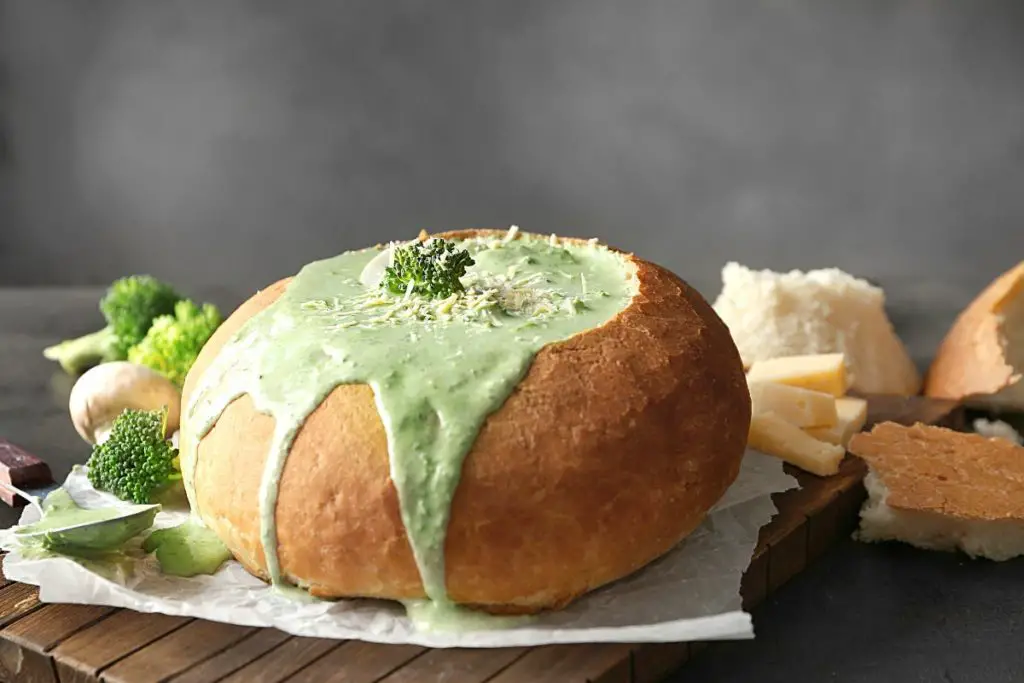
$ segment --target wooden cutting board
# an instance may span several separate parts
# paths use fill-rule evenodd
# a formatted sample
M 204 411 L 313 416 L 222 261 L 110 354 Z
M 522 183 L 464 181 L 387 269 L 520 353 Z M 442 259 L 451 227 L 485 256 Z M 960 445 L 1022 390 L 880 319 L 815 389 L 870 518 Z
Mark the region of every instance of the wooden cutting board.
M 705 647 L 700 643 L 643 644 L 593 644 L 481 650 L 434 650 L 418 647 L 294 637 L 272 629 L 257 629 L 182 617 L 140 613 L 106 607 L 39 603 L 37 588 L 5 580 L 0 571 L 0 681 L 46 683 L 83 683 L 102 680 L 117 683 L 172 681 L 179 683 L 271 683 L 282 681 L 309 683 L 408 683 L 444 680 L 458 683 L 656 683 Z M 857 513 L 865 495 L 861 483 L 866 469 L 860 460 L 848 456 L 838 474 L 827 479 L 794 471 L 802 486 L 774 497 L 780 512 L 763 528 L 752 561 L 743 578 L 741 593 L 747 610 L 796 575 L 856 526 Z M 918 398 L 872 397 L 868 424 L 888 420 L 908 424 L 920 422 L 962 429 L 963 412 L 955 403 Z

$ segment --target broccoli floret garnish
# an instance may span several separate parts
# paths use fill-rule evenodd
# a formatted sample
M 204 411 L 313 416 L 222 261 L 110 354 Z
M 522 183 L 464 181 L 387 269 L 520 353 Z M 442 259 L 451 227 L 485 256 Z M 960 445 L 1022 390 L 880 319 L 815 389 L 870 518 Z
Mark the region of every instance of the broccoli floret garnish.
M 403 295 L 410 291 L 415 294 L 432 298 L 445 298 L 464 289 L 460 279 L 465 273 L 467 268 L 475 263 L 467 251 L 455 247 L 454 243 L 441 239 L 434 238 L 423 242 L 417 242 L 396 248 L 393 256 L 392 265 L 386 268 L 380 287 L 396 295 Z
M 128 351 L 129 362 L 149 367 L 181 386 L 204 345 L 222 322 L 220 311 L 213 304 L 204 304 L 201 308 L 188 299 L 175 304 L 173 315 L 161 316 L 155 319 L 144 339 Z
M 73 340 L 68 340 L 44 350 L 43 355 L 47 358 L 59 362 L 63 369 L 70 374 L 79 374 L 90 367 L 101 363 L 125 359 L 130 348 L 142 341 L 155 318 L 172 313 L 176 302 L 182 298 L 172 287 L 150 276 L 138 275 L 119 279 L 109 287 L 99 306 L 107 322 L 106 328 Z
M 96 489 L 109 492 L 124 500 L 142 504 L 153 502 L 155 497 L 180 480 L 181 476 L 177 450 L 165 437 L 167 410 L 145 411 L 127 409 L 115 420 L 108 439 L 95 447 L 87 464 L 89 480 Z

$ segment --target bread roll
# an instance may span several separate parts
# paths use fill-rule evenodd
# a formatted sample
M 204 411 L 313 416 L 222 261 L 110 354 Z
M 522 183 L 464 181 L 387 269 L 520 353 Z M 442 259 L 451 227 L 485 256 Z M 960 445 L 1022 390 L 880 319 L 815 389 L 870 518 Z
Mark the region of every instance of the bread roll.
M 1024 368 L 1024 260 L 997 278 L 960 314 L 942 342 L 926 376 L 924 393 L 932 397 L 958 400 L 967 399 L 971 403 L 991 407 L 1024 410 L 1024 382 L 1020 381 Z
M 750 404 L 740 357 L 723 323 L 698 293 L 669 271 L 630 255 L 621 255 L 635 279 L 636 292 L 626 306 L 606 323 L 539 349 L 522 379 L 500 407 L 485 420 L 461 466 L 443 550 L 447 594 L 453 602 L 497 613 L 528 613 L 562 606 L 587 592 L 636 571 L 676 545 L 699 525 L 739 472 L 750 419 Z M 279 483 L 276 511 L 277 553 L 283 578 L 323 597 L 369 597 L 402 600 L 423 598 L 426 592 L 409 541 L 389 463 L 389 443 L 372 388 L 364 384 L 343 384 L 333 389 L 305 421 L 292 443 Z M 260 532 L 259 485 L 275 428 L 275 418 L 256 409 L 251 395 L 234 399 L 204 436 L 188 413 L 182 425 L 182 462 L 194 508 L 250 572 L 267 580 L 269 574 Z M 184 385 L 185 406 L 194 398 L 211 366 L 246 322 L 283 295 L 291 280 L 281 280 L 248 300 L 224 323 L 204 349 Z M 436 235 L 447 239 L 500 238 L 504 232 L 463 231 Z

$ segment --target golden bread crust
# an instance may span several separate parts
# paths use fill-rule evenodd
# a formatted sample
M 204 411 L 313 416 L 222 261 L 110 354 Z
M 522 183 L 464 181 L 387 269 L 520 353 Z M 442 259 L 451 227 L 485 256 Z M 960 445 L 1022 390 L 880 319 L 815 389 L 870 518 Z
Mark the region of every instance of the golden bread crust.
M 888 490 L 886 504 L 893 508 L 931 512 L 968 520 L 1024 519 L 1024 449 L 1008 440 L 958 432 L 944 428 L 919 424 L 908 426 L 887 422 L 854 436 L 849 445 L 850 452 L 866 461 Z
M 927 396 L 957 400 L 969 397 L 996 394 L 1017 381 L 1014 369 L 1005 358 L 999 331 L 999 316 L 1010 299 L 1024 295 L 1024 260 L 990 284 L 958 317 L 942 342 L 926 375 L 923 393 Z
M 499 410 L 487 419 L 465 461 L 454 500 L 446 545 L 446 582 L 451 599 L 497 612 L 518 613 L 563 606 L 581 594 L 631 573 L 666 552 L 692 531 L 738 475 L 750 419 L 749 396 L 739 355 L 726 327 L 697 292 L 662 267 L 628 256 L 635 266 L 640 290 L 629 305 L 608 323 L 541 349 L 526 376 Z M 298 432 L 282 476 L 276 513 L 282 574 L 324 597 L 360 596 L 396 599 L 423 597 L 423 590 L 401 520 L 397 495 L 390 481 L 386 438 L 369 386 L 348 384 L 335 389 Z M 266 577 L 259 535 L 258 486 L 274 420 L 255 412 L 247 395 L 232 403 L 199 445 L 194 487 L 198 512 L 249 571 Z M 230 317 L 203 351 L 184 387 L 184 401 L 219 349 L 246 319 L 275 300 L 288 284 L 284 280 L 256 295 Z M 460 231 L 438 235 L 447 238 L 466 238 L 496 231 Z

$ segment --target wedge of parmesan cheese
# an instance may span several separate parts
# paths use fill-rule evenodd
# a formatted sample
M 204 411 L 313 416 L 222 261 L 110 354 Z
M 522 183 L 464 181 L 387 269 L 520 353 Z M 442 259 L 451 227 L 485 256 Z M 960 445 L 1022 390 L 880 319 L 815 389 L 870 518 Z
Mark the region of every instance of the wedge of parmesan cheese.
M 821 428 L 826 429 L 835 427 L 838 421 L 837 400 L 832 394 L 771 382 L 753 382 L 748 385 L 754 415 L 771 411 L 799 428 Z
M 853 435 L 863 429 L 867 419 L 867 400 L 853 397 L 843 397 L 834 400 L 838 419 L 835 424 L 830 426 L 812 426 L 804 429 L 812 437 L 829 443 L 846 447 Z
M 849 386 L 844 357 L 841 353 L 789 356 L 757 361 L 752 364 L 747 376 L 749 382 L 772 382 L 827 393 L 836 397 L 844 396 Z
M 837 473 L 846 451 L 843 447 L 818 440 L 771 411 L 753 416 L 751 422 L 748 443 L 754 449 L 779 458 L 804 470 L 820 476 L 827 476 Z

